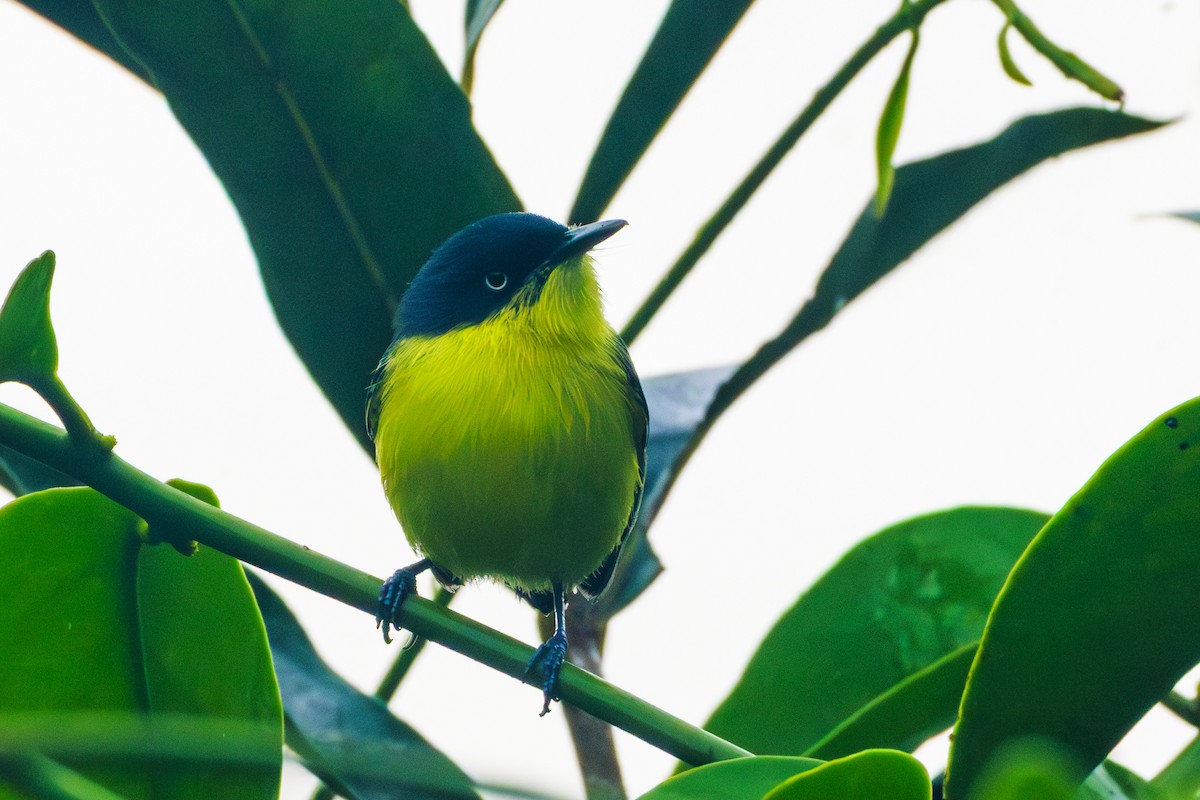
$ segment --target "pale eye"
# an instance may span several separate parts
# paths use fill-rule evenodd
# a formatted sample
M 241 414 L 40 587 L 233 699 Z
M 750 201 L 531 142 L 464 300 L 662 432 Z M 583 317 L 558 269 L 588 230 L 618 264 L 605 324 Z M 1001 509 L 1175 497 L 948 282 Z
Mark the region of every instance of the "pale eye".
M 484 276 L 484 281 L 487 288 L 493 291 L 499 291 L 505 288 L 508 283 L 508 275 L 502 272 L 490 272 Z

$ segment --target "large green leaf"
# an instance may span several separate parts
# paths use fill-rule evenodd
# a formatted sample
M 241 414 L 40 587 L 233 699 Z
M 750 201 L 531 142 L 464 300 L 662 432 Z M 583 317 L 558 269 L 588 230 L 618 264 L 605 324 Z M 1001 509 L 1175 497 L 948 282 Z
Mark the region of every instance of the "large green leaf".
M 305 631 L 281 599 L 256 576 L 248 576 L 266 624 L 288 725 L 288 742 L 325 781 L 345 795 L 362 800 L 422 800 L 433 794 L 440 798 L 463 798 L 479 800 L 469 777 L 405 723 L 395 718 L 382 701 L 359 692 L 327 666 L 313 648 Z
M 630 172 L 750 5 L 753 0 L 727 0 L 717 3 L 700 0 L 672 0 L 659 28 L 624 91 L 608 122 L 590 162 L 569 217 L 571 223 L 584 223 L 598 219 Z
M 970 665 L 974 658 L 976 644 L 968 644 L 906 678 L 858 710 L 805 752 L 807 756 L 824 759 L 838 758 L 869 748 L 889 748 L 911 752 L 928 739 L 954 724 Z
M 640 796 L 637 800 L 742 800 L 759 797 L 790 778 L 821 766 L 824 762 L 807 758 L 775 756 L 758 756 L 721 761 L 692 769 L 670 778 L 650 791 Z
M 265 285 L 283 330 L 326 395 L 366 447 L 362 400 L 370 373 L 390 340 L 392 315 L 399 295 L 435 246 L 460 227 L 485 215 L 517 209 L 519 202 L 471 124 L 469 105 L 404 7 L 393 0 L 344 0 L 335 4 L 314 0 L 277 3 L 219 0 L 164 4 L 145 0 L 96 0 L 95 5 L 122 45 L 143 64 L 213 168 L 237 206 L 259 260 Z
M 131 72 L 148 83 L 153 83 L 145 70 L 117 41 L 90 1 L 82 0 L 19 0 L 26 6 L 60 26 L 85 43 L 100 51 Z
M 168 547 L 142 544 L 143 524 L 131 513 L 88 488 L 51 489 L 23 497 L 0 509 L 0 585 L 9 588 L 0 615 L 0 710 L 7 713 L 116 712 L 203 716 L 203 733 L 218 744 L 231 728 L 241 732 L 247 722 L 260 724 L 265 744 L 253 759 L 267 767 L 164 764 L 140 759 L 117 767 L 80 763 L 86 774 L 128 798 L 268 798 L 278 792 L 282 739 L 282 713 L 263 626 L 239 563 L 208 548 L 187 559 Z M 21 725 L 6 725 L 5 736 L 20 736 Z
M 892 800 L 930 800 L 932 792 L 929 776 L 922 764 L 908 754 L 890 750 L 868 750 L 833 761 L 790 779 L 765 795 L 761 800 Z
M 980 637 L 989 609 L 1013 563 L 1047 518 L 1043 514 L 1019 509 L 968 507 L 917 517 L 884 530 L 853 548 L 788 610 L 769 633 L 733 690 L 704 726 L 712 732 L 758 754 L 801 754 L 866 704 L 914 674 Z
M 1200 659 L 1200 501 L 1200 401 L 1197 397 L 1159 418 L 1112 455 L 1042 530 L 1016 566 L 995 604 L 970 675 L 950 755 L 946 796 L 958 800 L 969 796 L 986 763 L 1010 740 L 1037 735 L 1063 744 L 1081 760 L 1078 780 L 1102 760 L 1131 727 Z

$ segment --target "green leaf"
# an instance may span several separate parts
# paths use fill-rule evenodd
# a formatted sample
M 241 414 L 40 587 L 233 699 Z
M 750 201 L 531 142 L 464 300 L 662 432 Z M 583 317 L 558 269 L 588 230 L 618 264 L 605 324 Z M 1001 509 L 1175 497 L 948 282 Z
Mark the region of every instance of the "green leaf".
M 908 754 L 891 750 L 868 750 L 833 761 L 790 779 L 765 795 L 762 800 L 886 800 L 931 800 L 932 788 L 928 774 L 921 763 Z
M 919 43 L 919 29 L 913 28 L 911 32 L 911 42 L 900 72 L 887 100 L 878 124 L 876 140 L 876 160 L 878 183 L 874 201 L 874 209 L 876 217 L 881 217 L 886 210 L 893 188 L 895 171 L 892 161 L 902 125 L 905 109 L 912 65 Z
M 0 617 L 0 712 L 134 712 L 156 715 L 202 715 L 211 741 L 219 742 L 229 729 L 243 730 L 247 722 L 257 723 L 268 734 L 266 751 L 252 754 L 257 761 L 271 766 L 179 765 L 157 770 L 154 762 L 139 758 L 131 764 L 101 766 L 80 754 L 78 768 L 90 778 L 127 797 L 261 798 L 278 792 L 282 739 L 281 711 L 264 630 L 238 561 L 206 548 L 193 558 L 183 558 L 169 548 L 143 546 L 139 533 L 145 527 L 139 518 L 88 488 L 51 489 L 23 497 L 0 509 L 0 584 L 11 588 Z M 6 735 L 20 733 L 20 726 L 8 725 Z
M 1076 795 L 1076 800 L 1169 800 L 1171 795 L 1159 789 L 1128 769 L 1112 761 L 1106 761 L 1090 774 Z
M 966 507 L 918 517 L 890 527 L 854 547 L 777 622 L 751 660 L 742 678 L 704 726 L 711 732 L 759 754 L 795 754 L 805 752 L 852 714 L 912 675 L 978 639 L 995 596 L 1016 559 L 1047 518 L 1043 514 L 1018 509 Z M 930 712 L 916 709 L 922 724 Z
M 262 4 L 209 0 L 165 5 L 147 0 L 96 0 L 96 6 L 121 43 L 144 65 L 225 186 L 238 209 L 258 257 L 264 283 L 281 326 L 312 375 L 365 448 L 370 449 L 363 422 L 364 386 L 391 338 L 391 321 L 397 299 L 430 252 L 454 231 L 483 216 L 520 207 L 517 198 L 472 125 L 467 101 L 403 6 L 393 0 L 347 0 L 333 4 L 317 0 Z
M 717 4 L 700 0 L 672 0 L 657 31 L 612 113 L 589 164 L 569 217 L 569 222 L 582 223 L 596 220 L 608 205 L 621 185 L 746 11 L 753 0 L 726 0 Z
M 1200 517 L 1196 488 L 1200 483 L 1200 397 L 1160 417 L 1111 456 L 1040 532 L 1013 571 L 991 614 L 966 689 L 950 756 L 946 796 L 958 799 L 969 796 L 985 763 L 1009 740 L 1037 735 L 1058 742 L 1079 756 L 1082 771 L 1072 776 L 1078 781 L 1105 758 L 1114 745 L 1200 658 L 1200 602 L 1200 547 L 1195 546 Z
M 1069 753 L 1052 741 L 1033 738 L 1019 740 L 1009 743 L 989 761 L 976 787 L 972 789 L 969 797 L 974 800 L 1072 800 L 1079 780 L 1074 776 L 1079 767 Z
M 467 0 L 465 10 L 465 50 L 460 83 L 465 93 L 469 95 L 473 87 L 474 66 L 475 56 L 484 30 L 504 0 Z
M 55 333 L 50 319 L 49 308 L 50 289 L 55 267 L 55 257 L 53 251 L 46 251 L 23 269 L 10 289 L 0 313 L 0 381 L 16 381 L 44 383 L 56 373 L 58 365 L 58 351 Z
M 98 50 L 149 84 L 153 83 L 146 71 L 117 41 L 96 10 L 92 3 L 79 0 L 20 0 L 24 5 L 58 25 L 83 42 Z
M 648 378 L 642 382 L 649 413 L 649 424 L 646 446 L 646 476 L 640 511 L 609 587 L 585 612 L 600 619 L 609 619 L 633 602 L 664 570 L 648 539 L 648 530 L 660 509 L 672 473 L 689 439 L 704 416 L 704 412 L 717 389 L 733 372 L 733 367 L 716 367 Z
M 1012 24 L 1007 22 L 1002 28 L 998 38 L 998 48 L 1000 61 L 1004 71 L 1013 81 L 1026 86 L 1032 86 L 1032 82 L 1021 72 L 1011 54 L 1007 39 L 1007 34 Z
M 1031 46 L 1049 60 L 1068 78 L 1077 80 L 1102 97 L 1115 102 L 1124 102 L 1124 92 L 1116 83 L 1071 52 L 1065 50 L 1047 38 L 1028 17 L 1023 14 L 1011 0 L 994 0 L 997 6 L 1004 11 L 1009 22 L 1026 40 Z
M 824 759 L 838 758 L 863 750 L 874 748 L 887 748 L 912 752 L 921 744 L 954 724 L 968 672 L 976 650 L 976 644 L 968 644 L 952 652 L 925 668 L 904 679 L 866 704 L 805 752 L 807 756 Z
M 250 581 L 267 627 L 288 726 L 288 743 L 326 783 L 359 800 L 424 800 L 435 789 L 437 797 L 479 799 L 471 781 L 452 761 L 422 738 L 416 731 L 392 715 L 384 702 L 359 692 L 329 668 L 314 649 L 306 633 L 284 603 L 266 584 L 251 574 Z
M 1097 143 L 1157 129 L 1165 124 L 1122 113 L 1089 108 L 1075 108 L 1026 117 L 1016 122 L 989 141 L 905 165 L 897 169 L 891 202 L 883 217 L 877 217 L 870 206 L 863 210 L 848 236 L 820 278 L 814 296 L 788 328 L 820 329 L 841 309 L 997 188 L 1043 161 L 1066 152 Z
M 0 445 L 0 485 L 15 497 L 53 487 L 79 485 L 79 481 L 7 446 Z
M 807 758 L 775 756 L 760 756 L 721 761 L 692 769 L 672 777 L 641 796 L 637 800 L 740 800 L 757 797 L 771 790 L 785 780 L 809 770 L 822 766 L 824 762 Z
M 1200 211 L 1194 211 L 1192 212 L 1176 212 L 1170 215 L 1175 217 L 1193 222 L 1200 223 Z

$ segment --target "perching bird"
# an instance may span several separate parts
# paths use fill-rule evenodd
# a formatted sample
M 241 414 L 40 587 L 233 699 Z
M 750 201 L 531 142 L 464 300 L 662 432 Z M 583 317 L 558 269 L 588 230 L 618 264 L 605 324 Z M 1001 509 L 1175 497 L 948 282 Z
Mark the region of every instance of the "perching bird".
M 545 715 L 557 693 L 558 675 L 567 650 L 564 610 L 567 594 L 575 590 L 593 600 L 609 583 L 623 542 L 635 520 L 643 487 L 648 413 L 642 389 L 626 348 L 603 317 L 600 291 L 588 251 L 627 224 L 619 219 L 570 228 L 532 213 L 510 213 L 485 218 L 456 233 L 433 253 L 403 295 L 396 314 L 394 339 L 379 364 L 368 391 L 367 422 L 386 495 L 410 543 L 423 559 L 394 573 L 382 586 L 377 620 L 387 641 L 398 609 L 415 587 L 415 576 L 429 568 L 445 586 L 484 576 L 502 581 L 554 619 L 555 631 L 528 662 L 527 675 L 542 671 Z

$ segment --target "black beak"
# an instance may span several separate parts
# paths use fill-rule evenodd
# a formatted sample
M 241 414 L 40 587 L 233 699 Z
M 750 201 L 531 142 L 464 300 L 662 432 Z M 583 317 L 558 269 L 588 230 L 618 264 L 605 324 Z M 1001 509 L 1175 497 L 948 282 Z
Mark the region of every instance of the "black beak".
M 568 230 L 562 243 L 544 262 L 543 269 L 547 271 L 561 264 L 572 257 L 589 251 L 602 241 L 606 240 L 628 224 L 625 220 L 612 219 L 579 226 Z

